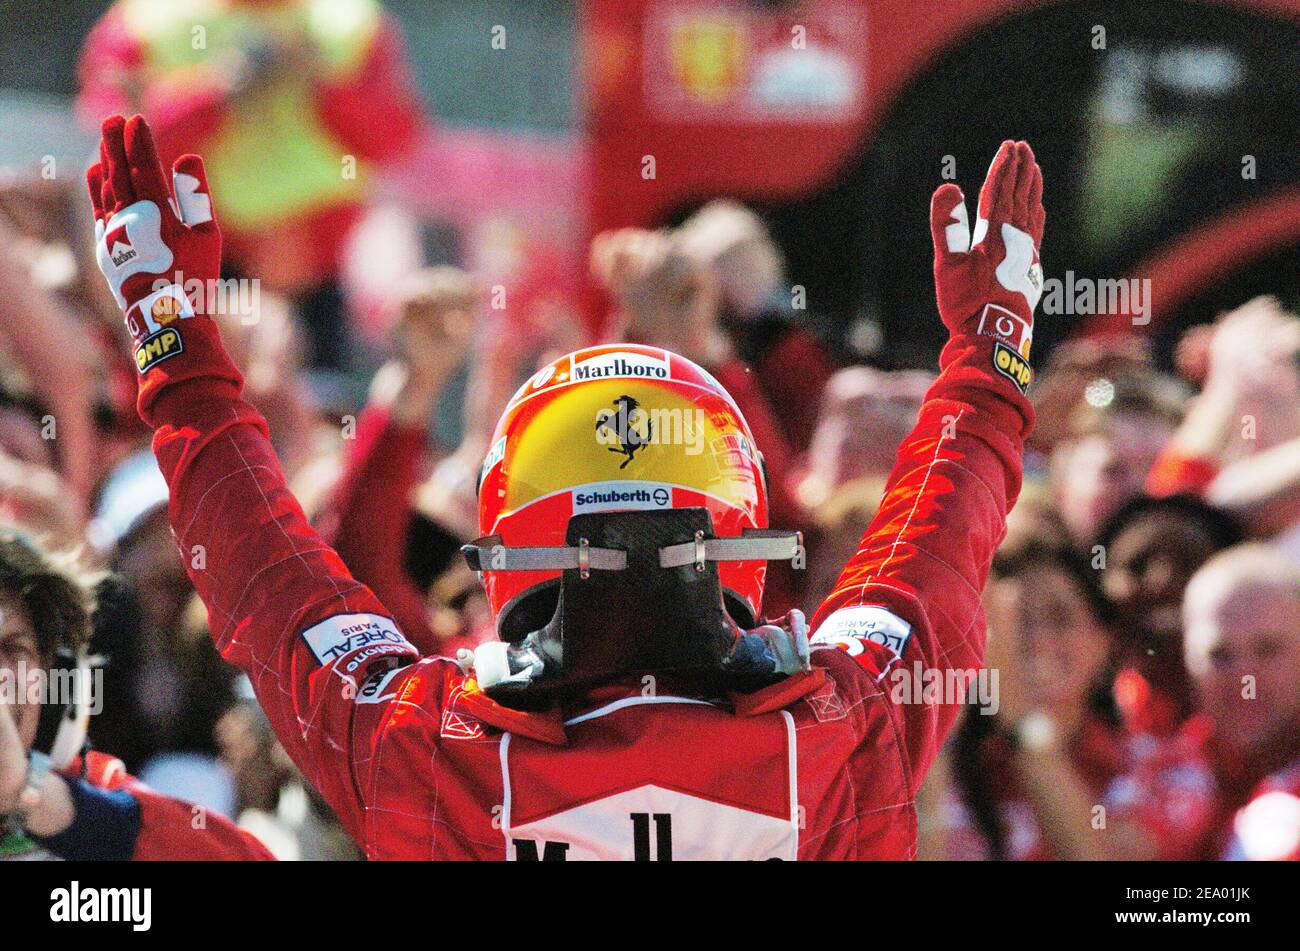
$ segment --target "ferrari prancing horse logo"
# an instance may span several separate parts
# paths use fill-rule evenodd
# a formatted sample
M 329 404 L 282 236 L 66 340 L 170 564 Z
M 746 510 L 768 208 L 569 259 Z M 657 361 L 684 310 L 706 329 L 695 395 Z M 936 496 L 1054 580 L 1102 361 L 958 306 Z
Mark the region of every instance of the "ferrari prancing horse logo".
M 596 427 L 597 439 L 603 443 L 615 443 L 607 446 L 608 451 L 620 454 L 626 457 L 620 465 L 620 469 L 626 468 L 633 460 L 637 452 L 654 440 L 654 424 L 634 397 L 623 395 L 614 400 L 614 410 L 603 409 L 597 414 Z

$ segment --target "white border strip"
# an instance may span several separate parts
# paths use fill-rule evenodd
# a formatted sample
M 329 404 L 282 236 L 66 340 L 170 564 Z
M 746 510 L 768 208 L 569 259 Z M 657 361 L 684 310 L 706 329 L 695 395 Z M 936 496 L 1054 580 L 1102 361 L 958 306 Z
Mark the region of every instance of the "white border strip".
M 786 724 L 787 729 L 789 788 L 791 808 L 791 820 L 794 842 L 792 861 L 798 859 L 800 832 L 800 805 L 798 799 L 798 766 L 796 725 L 792 714 L 786 709 L 781 709 L 780 712 Z
M 511 853 L 512 842 L 511 831 L 511 784 L 508 760 L 508 752 L 511 736 L 511 732 L 504 732 L 499 743 L 499 756 L 501 768 L 503 785 L 503 797 L 501 821 L 501 828 L 505 843 L 505 859 L 510 862 L 514 857 Z

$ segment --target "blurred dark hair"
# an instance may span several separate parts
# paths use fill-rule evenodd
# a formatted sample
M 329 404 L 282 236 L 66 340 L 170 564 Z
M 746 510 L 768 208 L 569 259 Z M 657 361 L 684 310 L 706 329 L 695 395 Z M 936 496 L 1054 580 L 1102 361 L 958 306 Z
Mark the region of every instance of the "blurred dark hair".
M 28 613 L 38 636 L 41 653 L 48 659 L 62 649 L 77 653 L 86 651 L 90 641 L 92 599 L 90 590 L 93 580 L 70 558 L 59 558 L 49 555 L 27 538 L 11 531 L 0 531 L 0 591 L 21 601 Z
M 418 512 L 413 513 L 408 527 L 404 566 L 413 583 L 422 591 L 427 591 L 443 573 L 459 559 L 460 547 L 465 542 L 431 519 Z
M 1229 513 L 1212 505 L 1198 496 L 1186 492 L 1158 498 L 1142 494 L 1131 498 L 1105 520 L 1099 528 L 1094 543 L 1108 550 L 1115 540 L 1137 520 L 1154 515 L 1170 515 L 1180 520 L 1196 523 L 1210 539 L 1216 552 L 1244 541 L 1245 532 L 1238 520 Z
M 1086 557 L 1065 543 L 1032 535 L 1011 549 L 1000 548 L 993 559 L 992 573 L 995 578 L 1007 578 L 1035 568 L 1055 568 L 1070 577 L 1085 599 L 1094 618 L 1104 627 L 1108 627 L 1114 619 L 1113 607 L 1103 593 L 1097 571 L 1092 568 Z
M 972 823 L 987 844 L 990 860 L 1001 861 L 1007 858 L 1007 839 L 999 811 L 999 800 L 994 792 L 985 752 L 987 743 L 995 734 L 995 717 L 982 713 L 978 705 L 972 703 L 967 705 L 952 740 L 952 777 L 961 799 L 970 815 Z

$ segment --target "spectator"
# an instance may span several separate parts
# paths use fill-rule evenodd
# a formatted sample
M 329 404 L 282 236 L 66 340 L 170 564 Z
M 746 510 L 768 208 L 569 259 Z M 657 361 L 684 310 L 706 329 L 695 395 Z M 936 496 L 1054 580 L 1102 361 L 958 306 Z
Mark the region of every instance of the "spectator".
M 305 782 L 275 738 L 263 713 L 251 698 L 230 707 L 218 722 L 216 730 L 222 760 L 234 777 L 239 791 L 238 824 L 265 844 L 277 859 L 284 861 L 358 861 L 360 854 L 329 808 Z
M 406 156 L 424 129 L 423 107 L 413 87 L 398 28 L 374 0 L 186 0 L 149 7 L 150 15 L 138 16 L 139 0 L 118 0 L 87 37 L 80 66 L 80 113 L 94 127 L 107 114 L 142 111 L 151 117 L 162 159 L 169 166 L 183 152 L 203 153 L 211 189 L 221 208 L 225 255 L 231 273 L 257 279 L 291 299 L 309 327 L 310 367 L 345 368 L 349 355 L 338 273 L 345 241 L 362 212 L 374 182 L 374 173 Z M 203 43 L 194 42 L 194 30 L 202 30 Z
M 0 533 L 0 799 L 0 860 L 54 858 L 74 860 L 259 859 L 270 857 L 261 844 L 216 814 L 195 825 L 195 807 L 148 789 L 126 774 L 122 762 L 85 747 L 85 729 L 91 715 L 102 700 L 87 651 L 92 633 L 90 593 L 96 576 L 65 555 L 53 556 L 21 536 Z
M 95 739 L 115 749 L 132 771 L 142 772 L 159 756 L 174 753 L 198 753 L 214 764 L 213 724 L 232 700 L 233 669 L 219 659 L 203 627 L 204 620 L 191 614 L 194 594 L 166 519 L 166 488 L 151 454 L 143 453 L 123 464 L 109 481 L 102 496 L 95 533 L 124 589 L 116 592 L 111 606 L 118 612 L 111 627 L 106 626 L 100 648 L 112 658 L 105 676 L 107 693 L 113 698 L 113 715 L 96 725 Z M 206 553 L 190 552 L 187 557 L 202 558 Z
M 95 442 L 93 423 L 94 394 L 92 373 L 93 353 L 76 329 L 74 316 L 65 312 L 57 300 L 33 283 L 27 263 L 13 253 L 17 238 L 0 219 L 0 321 L 0 344 L 11 358 L 11 366 L 24 369 L 33 408 L 39 407 L 35 423 L 42 442 L 25 441 L 18 458 L 43 465 L 56 464 L 71 492 L 66 499 L 70 518 L 78 524 L 85 518 L 94 476 Z M 6 442 L 11 451 L 17 449 L 14 416 L 6 413 Z M 50 446 L 52 421 L 59 438 Z M 11 383 L 14 375 L 11 368 L 6 384 Z
M 456 646 L 471 646 L 480 630 L 448 630 L 446 605 L 429 604 L 429 590 L 464 543 L 477 536 L 477 518 L 462 514 L 473 504 L 475 483 L 472 474 L 467 505 L 454 484 L 439 493 L 441 522 L 414 518 L 415 495 L 426 460 L 428 429 L 446 382 L 469 348 L 470 334 L 478 309 L 478 295 L 468 274 L 453 268 L 437 268 L 413 276 L 397 295 L 400 317 L 397 356 L 378 372 L 372 390 L 371 403 L 358 421 L 358 433 L 329 507 L 320 519 L 322 534 L 332 543 L 358 579 L 369 585 L 395 615 L 406 636 L 428 653 L 454 653 Z M 414 573 L 413 557 L 423 563 Z
M 1253 543 L 1223 551 L 1200 568 L 1187 587 L 1184 603 L 1187 663 L 1202 712 L 1172 738 L 1138 744 L 1139 757 L 1110 791 L 1112 843 L 1105 851 L 1113 857 L 1145 859 L 1300 859 L 1300 648 L 1300 566 L 1269 546 Z
M 797 451 L 805 450 L 816 422 L 819 397 L 835 368 L 829 353 L 811 328 L 805 302 L 795 306 L 795 294 L 786 277 L 782 255 L 759 216 L 734 200 L 720 199 L 706 204 L 679 227 L 676 238 L 684 255 L 710 270 L 719 291 L 720 324 L 730 337 L 741 359 L 755 370 L 761 390 L 771 405 L 783 407 L 778 419 L 785 436 Z
M 809 557 L 803 588 L 803 605 L 811 608 L 830 592 L 842 568 L 860 543 L 860 526 L 870 520 L 880 499 L 899 444 L 911 427 L 932 377 L 920 371 L 885 372 L 857 365 L 838 371 L 825 386 L 816 429 L 812 433 L 805 471 L 795 474 L 794 487 L 797 499 L 810 515 L 804 537 Z
M 970 708 L 946 751 L 948 788 L 939 793 L 940 857 L 955 859 L 1078 859 L 1089 855 L 1090 805 L 1122 768 L 1122 736 L 1110 691 L 1109 640 L 1103 623 L 1109 609 L 1086 562 L 1059 544 L 1034 537 L 1014 551 L 1002 550 L 994 561 L 994 576 L 985 592 L 990 627 L 987 669 L 997 677 L 993 705 Z
M 1148 489 L 1153 495 L 1204 491 L 1223 467 L 1300 437 L 1300 320 L 1284 312 L 1273 298 L 1260 296 L 1220 318 L 1210 331 L 1191 334 L 1183 355 L 1185 363 L 1193 360 L 1185 351 L 1194 345 L 1203 346 L 1204 385 L 1177 431 L 1169 441 L 1149 476 Z
M 1138 495 L 1115 512 L 1102 527 L 1089 556 L 1100 572 L 1102 589 L 1112 608 L 1119 669 L 1115 694 L 1127 727 L 1134 731 L 1165 735 L 1174 731 L 1192 712 L 1194 701 L 1183 659 L 1182 602 L 1185 587 L 1193 574 L 1211 555 L 1240 541 L 1241 530 L 1232 518 L 1193 496 L 1173 496 L 1160 500 Z
M 1087 404 L 1091 385 L 1094 402 L 1104 391 L 1103 380 L 1126 390 L 1151 388 L 1157 380 L 1149 340 L 1135 336 L 1112 334 L 1059 341 L 1040 370 L 1036 372 L 1031 394 L 1036 414 L 1035 429 L 1028 442 L 1036 455 L 1050 455 L 1057 444 L 1070 438 L 1072 421 L 1077 409 Z
M 1180 412 L 1180 397 L 1161 376 L 1149 375 L 1144 379 L 1095 379 L 1070 416 L 1069 434 L 1054 446 L 1049 464 L 1055 504 L 1075 544 L 1089 543 L 1106 519 L 1126 502 L 1143 491 L 1149 471 L 1176 427 Z
M 769 521 L 773 526 L 802 525 L 805 514 L 788 481 L 794 471 L 795 453 L 751 366 L 738 356 L 731 339 L 721 325 L 720 285 L 711 271 L 686 254 L 678 237 L 670 233 L 627 229 L 596 236 L 591 248 L 592 274 L 614 297 L 615 307 L 607 332 L 610 339 L 649 344 L 681 354 L 709 371 L 732 396 L 763 452 L 768 485 Z M 803 577 L 786 564 L 769 564 L 764 609 L 769 616 L 778 616 L 800 602 Z

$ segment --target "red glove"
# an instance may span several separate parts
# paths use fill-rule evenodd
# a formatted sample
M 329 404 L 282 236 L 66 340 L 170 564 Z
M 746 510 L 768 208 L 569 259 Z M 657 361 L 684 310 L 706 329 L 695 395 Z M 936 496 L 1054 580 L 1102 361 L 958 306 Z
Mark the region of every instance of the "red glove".
M 202 159 L 192 154 L 178 158 L 169 177 L 163 172 L 148 124 L 138 115 L 126 120 L 116 114 L 103 121 L 99 162 L 88 169 L 87 180 L 96 220 L 97 261 L 126 319 L 141 380 L 139 402 L 142 415 L 154 394 L 168 383 L 183 379 L 204 360 L 180 358 L 188 350 L 205 355 L 215 346 L 220 349 L 219 333 L 207 310 L 220 270 L 221 234 L 213 215 Z
M 931 224 L 935 253 L 934 269 L 939 315 L 952 334 L 976 334 L 995 337 L 994 367 L 1024 391 L 1031 377 L 1028 364 L 1032 338 L 1034 310 L 1041 295 L 1043 280 L 1038 251 L 1044 233 L 1045 215 L 1042 205 L 1042 176 L 1028 143 L 1004 141 L 991 165 L 980 193 L 977 222 L 972 240 L 963 193 L 955 183 L 939 186 L 931 199 Z

